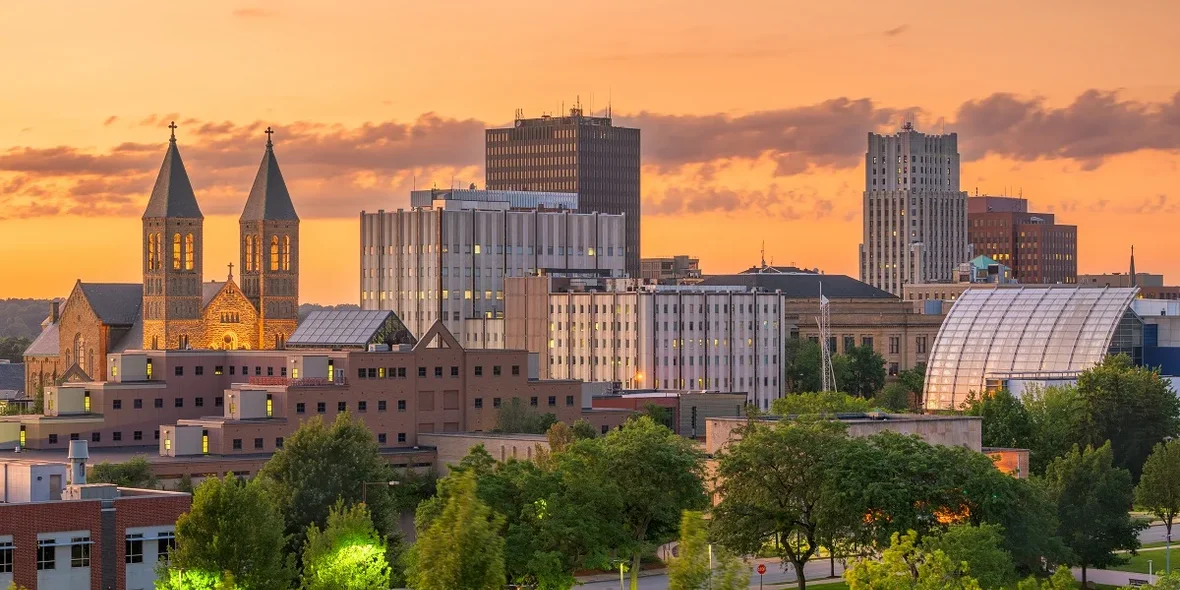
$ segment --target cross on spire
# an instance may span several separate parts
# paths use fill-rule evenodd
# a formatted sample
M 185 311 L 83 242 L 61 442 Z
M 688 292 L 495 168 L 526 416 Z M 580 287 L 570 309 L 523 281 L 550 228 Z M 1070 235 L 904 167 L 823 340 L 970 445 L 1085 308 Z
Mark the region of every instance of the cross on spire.
M 269 125 L 264 132 L 266 133 L 268 137 L 266 145 L 267 149 L 273 147 L 272 136 L 274 132 L 272 128 Z
M 172 121 L 169 126 L 171 133 L 170 141 L 175 142 L 176 138 L 175 131 L 178 126 L 176 125 L 175 121 Z
M 234 266 L 232 262 L 228 264 L 229 270 L 228 280 L 231 281 L 233 280 L 233 268 Z

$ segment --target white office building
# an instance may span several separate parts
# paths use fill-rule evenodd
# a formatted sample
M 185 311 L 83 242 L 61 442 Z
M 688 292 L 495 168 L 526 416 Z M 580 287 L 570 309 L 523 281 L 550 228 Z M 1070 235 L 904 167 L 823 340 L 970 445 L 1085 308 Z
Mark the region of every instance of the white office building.
M 567 209 L 569 193 L 542 194 L 514 195 L 514 191 L 462 191 L 466 194 L 431 199 L 432 205 L 388 212 L 361 213 L 361 309 L 393 310 L 413 334 L 422 335 L 439 318 L 466 347 L 503 348 L 501 336 L 494 328 L 485 328 L 486 321 L 504 317 L 504 278 L 548 274 L 578 274 L 602 277 L 624 276 L 625 221 L 622 215 L 573 212 Z M 512 206 L 524 202 L 541 208 L 522 209 Z M 469 330 L 479 328 L 478 342 L 467 334 Z
M 895 135 L 868 134 L 868 148 L 865 158 L 865 190 L 863 196 L 863 241 L 860 247 L 860 277 L 862 281 L 899 296 L 904 284 L 950 281 L 956 265 L 969 259 L 967 228 L 967 194 L 960 190 L 960 158 L 957 148 L 957 134 L 929 135 L 915 131 L 909 122 Z

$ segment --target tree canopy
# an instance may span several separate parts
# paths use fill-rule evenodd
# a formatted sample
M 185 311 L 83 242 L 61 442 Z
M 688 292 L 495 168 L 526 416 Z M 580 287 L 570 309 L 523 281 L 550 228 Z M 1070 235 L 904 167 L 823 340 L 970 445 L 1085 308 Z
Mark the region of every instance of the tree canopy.
M 112 483 L 122 487 L 155 489 L 159 486 L 150 464 L 144 456 L 136 456 L 123 463 L 114 463 L 102 462 L 90 467 L 87 476 L 87 480 L 92 483 Z
M 870 401 L 845 393 L 828 391 L 824 392 L 789 394 L 772 401 L 772 413 L 782 416 L 795 415 L 801 416 L 810 415 L 824 415 L 828 416 L 840 413 L 860 413 L 869 411 L 871 407 Z
M 417 543 L 412 547 L 411 568 L 408 576 L 416 590 L 501 590 L 506 583 L 504 560 L 505 540 L 498 534 L 503 518 L 495 514 L 477 497 L 475 472 L 459 472 L 448 484 L 449 492 L 441 511 L 434 518 L 420 519 Z
M 871 398 L 884 387 L 886 379 L 885 361 L 882 355 L 876 352 L 872 346 L 866 345 L 856 346 L 847 351 L 845 355 L 847 359 L 846 370 L 843 380 L 836 379 L 840 389 L 862 398 Z
M 745 590 L 749 586 L 750 569 L 733 554 L 721 547 L 716 556 L 716 562 L 710 570 L 710 554 L 708 548 L 708 528 L 701 512 L 693 511 L 685 511 L 682 517 L 678 547 L 678 556 L 672 559 L 668 565 L 669 590 Z
M 329 511 L 326 528 L 322 530 L 314 523 L 309 526 L 303 553 L 303 565 L 302 588 L 306 590 L 386 590 L 390 589 L 391 569 L 386 558 L 387 548 L 385 540 L 375 529 L 367 507 L 362 504 L 347 506 L 339 502 Z
M 961 525 L 953 526 L 942 532 L 922 539 L 921 546 L 928 552 L 940 551 L 957 564 L 969 564 L 970 575 L 977 580 L 982 588 L 989 589 L 1006 588 L 1017 579 L 1011 554 L 1003 548 L 1004 540 L 998 525 L 985 524 L 979 526 Z
M 844 577 L 851 590 L 981 590 L 981 584 L 970 575 L 968 563 L 956 562 L 941 550 L 926 550 L 918 544 L 918 533 L 909 530 L 906 534 L 893 533 L 888 547 L 882 553 L 879 560 L 864 558 L 858 560 L 845 572 Z
M 519 398 L 514 397 L 501 404 L 498 414 L 496 431 L 506 433 L 529 434 L 544 434 L 557 420 L 555 415 L 550 413 L 543 414 L 526 404 Z
M 1166 442 L 1157 443 L 1152 453 L 1146 460 L 1139 483 L 1135 490 L 1135 504 L 1146 509 L 1163 521 L 1167 533 L 1170 537 L 1175 518 L 1180 511 L 1180 440 L 1170 440 Z

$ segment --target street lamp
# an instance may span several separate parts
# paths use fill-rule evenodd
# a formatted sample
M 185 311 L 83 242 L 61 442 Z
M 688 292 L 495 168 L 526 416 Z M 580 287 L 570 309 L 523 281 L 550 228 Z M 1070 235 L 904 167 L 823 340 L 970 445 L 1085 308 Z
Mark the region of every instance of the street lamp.
M 367 487 L 371 485 L 377 485 L 391 487 L 398 486 L 402 482 L 394 480 L 396 481 L 384 481 L 366 482 L 362 482 L 362 503 L 367 505 Z

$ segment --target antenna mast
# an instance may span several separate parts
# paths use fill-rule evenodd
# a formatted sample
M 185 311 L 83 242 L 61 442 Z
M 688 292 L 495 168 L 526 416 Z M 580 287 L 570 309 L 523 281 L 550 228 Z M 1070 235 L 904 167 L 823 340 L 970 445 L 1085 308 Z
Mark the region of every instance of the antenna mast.
M 766 270 L 765 245 L 765 241 L 762 241 L 762 244 L 760 254 L 760 270 Z
M 822 281 L 820 287 L 820 316 L 816 318 L 820 334 L 821 358 L 821 391 L 836 391 L 837 389 L 832 361 L 830 344 L 831 334 L 829 300 L 822 293 Z

